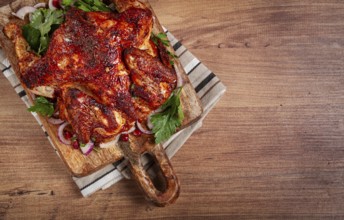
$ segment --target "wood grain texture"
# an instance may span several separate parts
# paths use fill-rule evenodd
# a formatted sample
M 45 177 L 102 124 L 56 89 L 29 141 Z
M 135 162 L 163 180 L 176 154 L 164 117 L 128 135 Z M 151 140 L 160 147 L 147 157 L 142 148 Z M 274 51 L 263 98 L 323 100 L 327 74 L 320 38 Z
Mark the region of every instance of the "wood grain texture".
M 218 75 L 228 88 L 227 93 L 206 118 L 201 129 L 191 137 L 171 161 L 181 182 L 182 190 L 177 203 L 166 208 L 157 208 L 147 204 L 132 181 L 123 181 L 107 190 L 98 192 L 89 198 L 82 198 L 62 163 L 52 150 L 42 131 L 4 77 L 0 75 L 0 179 L 0 219 L 28 218 L 33 219 L 156 219 L 166 218 L 205 219 L 210 217 L 221 219 L 344 219 L 344 58 L 343 54 L 344 40 L 344 3 L 340 1 L 274 1 L 194 0 L 188 1 L 176 0 L 172 1 L 150 0 L 151 4 L 160 20 L 185 46 Z

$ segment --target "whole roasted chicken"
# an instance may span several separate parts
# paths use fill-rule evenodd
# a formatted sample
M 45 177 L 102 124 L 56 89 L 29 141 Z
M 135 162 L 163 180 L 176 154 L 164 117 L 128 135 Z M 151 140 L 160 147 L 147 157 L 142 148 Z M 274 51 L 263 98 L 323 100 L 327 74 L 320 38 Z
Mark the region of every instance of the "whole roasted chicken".
M 201 104 L 179 61 L 175 57 L 166 35 L 147 0 L 77 0 L 49 1 L 49 3 L 59 2 L 62 9 L 57 9 L 48 4 L 42 8 L 36 9 L 37 0 L 26 0 L 32 13 L 26 17 L 17 15 L 23 8 L 28 9 L 26 4 L 15 13 L 9 13 L 4 17 L 0 17 L 0 43 L 30 100 L 35 103 L 27 110 L 37 112 L 43 128 L 52 144 L 73 175 L 79 177 L 88 175 L 104 167 L 106 176 L 116 169 L 111 164 L 124 160 L 118 167 L 123 164 L 129 168 L 131 175 L 143 192 L 147 199 L 159 206 L 164 206 L 172 203 L 178 198 L 180 190 L 178 179 L 161 143 L 175 134 L 177 130 L 189 125 L 201 117 L 202 111 Z M 150 155 L 150 161 L 155 163 L 154 171 L 161 184 L 157 184 L 147 172 L 144 160 L 146 155 Z M 13 19 L 13 14 L 25 20 Z M 23 3 L 18 0 L 14 5 Z
M 59 118 L 68 122 L 82 143 L 87 143 L 91 140 L 99 144 L 112 140 L 117 135 L 130 129 L 136 121 L 145 121 L 148 115 L 164 103 L 176 87 L 176 74 L 168 59 L 167 51 L 161 43 L 154 44 L 151 39 L 153 21 L 152 12 L 144 7 L 125 4 L 120 13 L 106 12 L 86 12 L 75 8 L 69 9 L 65 16 L 65 20 L 52 35 L 47 52 L 42 56 L 38 56 L 34 53 L 27 50 L 28 45 L 23 37 L 21 29 L 16 23 L 10 23 L 5 27 L 4 32 L 14 43 L 19 65 L 21 81 L 29 90 L 38 95 L 48 97 L 56 101 L 56 107 L 59 113 Z

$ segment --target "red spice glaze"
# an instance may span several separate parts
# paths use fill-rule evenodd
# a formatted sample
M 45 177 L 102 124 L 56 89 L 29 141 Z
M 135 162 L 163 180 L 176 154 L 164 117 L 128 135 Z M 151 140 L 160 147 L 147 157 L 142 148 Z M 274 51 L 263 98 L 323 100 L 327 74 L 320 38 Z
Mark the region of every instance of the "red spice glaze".
M 149 37 L 153 22 L 152 14 L 149 9 L 130 8 L 119 14 L 104 12 L 86 12 L 73 8 L 66 13 L 66 21 L 54 32 L 46 54 L 40 59 L 28 68 L 26 72 L 20 78 L 28 88 L 32 89 L 38 86 L 49 86 L 54 88 L 61 119 L 66 120 L 70 123 L 79 140 L 86 144 L 93 136 L 98 143 L 111 139 L 121 132 L 130 129 L 136 120 L 143 121 L 151 111 L 159 107 L 170 95 L 176 84 L 176 75 L 170 66 L 165 66 L 158 58 L 154 58 L 146 52 L 138 49 Z M 130 89 L 132 84 L 135 84 L 134 89 Z

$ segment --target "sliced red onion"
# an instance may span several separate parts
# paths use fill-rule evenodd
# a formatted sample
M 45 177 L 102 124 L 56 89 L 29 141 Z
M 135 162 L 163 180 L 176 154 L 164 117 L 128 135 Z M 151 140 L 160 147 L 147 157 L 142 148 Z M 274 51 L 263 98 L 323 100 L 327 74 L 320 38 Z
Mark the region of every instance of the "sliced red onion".
M 131 127 L 128 131 L 122 132 L 122 134 L 129 134 L 133 132 L 133 130 L 134 132 L 136 128 L 135 125 Z
M 56 9 L 61 8 L 61 4 L 60 0 L 49 0 L 48 7 L 49 5 L 49 9 L 55 10 Z
M 12 12 L 12 16 L 13 15 L 23 20 L 24 20 L 25 16 L 30 13 L 34 12 L 36 9 L 35 7 L 29 6 L 25 6 L 21 8 L 15 13 Z
M 53 1 L 54 0 L 49 0 L 48 4 L 48 8 L 53 10 L 58 9 L 54 6 Z
M 148 134 L 152 134 L 153 132 L 144 128 L 139 121 L 136 121 L 137 128 L 143 133 Z
M 42 2 L 40 3 L 39 3 L 33 6 L 35 8 L 45 8 L 46 7 L 46 3 Z
M 90 140 L 86 145 L 82 147 L 81 145 L 80 148 L 83 154 L 87 156 L 92 150 L 94 146 L 94 142 L 93 142 Z
M 58 115 L 59 117 L 59 111 L 57 111 L 53 113 L 53 116 L 57 117 Z
M 112 147 L 119 141 L 120 135 L 120 134 L 116 136 L 114 140 L 108 142 L 102 143 L 100 143 L 99 147 L 102 148 L 107 148 Z
M 154 114 L 152 113 L 148 115 L 147 120 L 147 127 L 152 130 L 154 126 L 151 121 L 151 116 Z
M 64 144 L 69 145 L 71 144 L 71 140 L 67 140 L 64 136 L 64 132 L 63 134 L 64 129 L 68 124 L 68 122 L 64 122 L 66 123 L 61 124 L 58 129 L 58 137 L 60 141 Z
M 51 117 L 46 120 L 51 124 L 55 125 L 62 124 L 64 121 L 58 118 L 55 118 Z

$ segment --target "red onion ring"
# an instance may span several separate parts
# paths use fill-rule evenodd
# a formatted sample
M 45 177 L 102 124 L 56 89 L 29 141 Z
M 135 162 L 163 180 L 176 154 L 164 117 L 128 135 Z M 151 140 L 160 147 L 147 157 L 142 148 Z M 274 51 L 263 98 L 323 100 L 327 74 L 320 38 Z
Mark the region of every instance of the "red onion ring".
M 139 130 L 143 133 L 148 134 L 152 134 L 153 132 L 144 128 L 143 127 L 139 121 L 136 121 L 136 125 Z
M 152 130 L 154 126 L 151 121 L 151 116 L 154 114 L 152 113 L 148 115 L 147 120 L 147 127 Z
M 46 7 L 46 3 L 42 2 L 40 3 L 39 3 L 33 6 L 35 8 L 45 8 Z
M 12 16 L 13 15 L 23 20 L 24 20 L 25 16 L 30 13 L 34 12 L 36 9 L 35 7 L 29 6 L 25 6 L 21 8 L 15 13 L 12 12 Z
M 58 9 L 54 6 L 53 1 L 54 0 L 49 0 L 48 4 L 48 8 L 53 10 Z
M 51 124 L 56 125 L 62 124 L 64 121 L 58 118 L 55 118 L 51 117 L 46 120 Z
M 133 132 L 133 130 L 134 132 L 136 128 L 135 125 L 131 127 L 128 131 L 122 132 L 122 134 L 129 134 Z
M 58 115 L 59 117 L 59 111 L 57 111 L 53 113 L 53 116 L 57 117 Z
M 90 140 L 86 145 L 82 147 L 80 145 L 80 148 L 83 154 L 87 156 L 92 150 L 94 146 L 94 142 L 93 142 Z
M 66 123 L 61 124 L 58 129 L 58 137 L 60 141 L 64 144 L 69 145 L 71 144 L 71 140 L 67 140 L 64 136 L 63 132 L 65 127 L 68 125 L 68 122 L 64 122 Z
M 61 8 L 61 4 L 60 0 L 49 0 L 48 4 L 49 8 L 50 9 L 55 10 L 59 8 Z
M 108 142 L 102 143 L 100 143 L 99 147 L 102 148 L 107 148 L 112 147 L 119 141 L 120 135 L 119 133 L 115 138 L 114 140 Z

